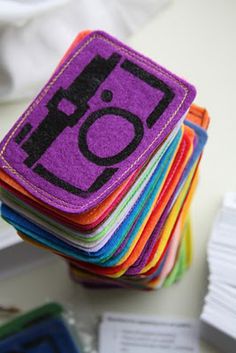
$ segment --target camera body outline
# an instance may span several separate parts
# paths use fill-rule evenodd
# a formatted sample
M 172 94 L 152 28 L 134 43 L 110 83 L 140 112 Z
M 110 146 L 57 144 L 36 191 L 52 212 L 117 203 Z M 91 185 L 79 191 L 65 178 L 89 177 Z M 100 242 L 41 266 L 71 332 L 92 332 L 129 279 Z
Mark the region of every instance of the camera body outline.
M 163 96 L 149 115 L 146 120 L 146 128 L 151 129 L 163 114 L 175 97 L 173 90 L 162 80 L 158 78 L 130 60 L 123 58 L 119 53 L 114 52 L 106 59 L 98 54 L 94 56 L 81 72 L 74 80 L 67 89 L 59 88 L 47 103 L 48 113 L 25 141 L 25 139 L 32 130 L 32 124 L 26 123 L 15 138 L 15 142 L 20 145 L 27 155 L 23 163 L 34 172 L 48 182 L 74 195 L 86 198 L 103 187 L 119 169 L 116 164 L 127 158 L 134 152 L 142 140 L 144 135 L 144 125 L 140 117 L 126 109 L 113 106 L 107 106 L 90 113 L 80 127 L 78 139 L 78 147 L 83 156 L 88 160 L 98 166 L 105 166 L 102 172 L 86 190 L 84 190 L 62 179 L 46 168 L 40 163 L 40 159 L 52 144 L 58 136 L 60 136 L 67 127 L 73 128 L 79 121 L 86 114 L 90 108 L 89 103 L 90 99 L 95 95 L 98 89 L 117 66 L 131 74 L 151 87 L 162 92 Z M 123 150 L 113 156 L 105 157 L 99 157 L 89 149 L 87 141 L 87 135 L 91 126 L 100 118 L 106 114 L 118 116 L 132 124 L 134 129 L 134 137 Z M 107 89 L 102 92 L 101 98 L 104 102 L 108 103 L 112 102 L 113 92 Z M 63 109 L 62 102 L 69 109 Z

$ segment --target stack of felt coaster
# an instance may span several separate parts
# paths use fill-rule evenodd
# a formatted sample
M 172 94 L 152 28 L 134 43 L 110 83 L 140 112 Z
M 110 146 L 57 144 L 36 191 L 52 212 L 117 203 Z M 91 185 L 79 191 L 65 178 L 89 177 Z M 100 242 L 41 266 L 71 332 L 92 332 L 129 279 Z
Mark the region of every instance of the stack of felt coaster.
M 69 264 L 72 277 L 77 281 L 90 286 L 112 286 L 147 289 L 169 285 L 181 277 L 191 261 L 191 230 L 188 212 L 198 175 L 198 166 L 207 137 L 206 131 L 209 121 L 207 111 L 191 104 L 195 96 L 194 87 L 157 64 L 121 43 L 106 33 L 86 31 L 78 36 L 43 89 L 0 144 L 0 174 L 2 207 L 1 212 L 3 218 L 15 227 L 19 235 L 24 239 L 64 257 Z

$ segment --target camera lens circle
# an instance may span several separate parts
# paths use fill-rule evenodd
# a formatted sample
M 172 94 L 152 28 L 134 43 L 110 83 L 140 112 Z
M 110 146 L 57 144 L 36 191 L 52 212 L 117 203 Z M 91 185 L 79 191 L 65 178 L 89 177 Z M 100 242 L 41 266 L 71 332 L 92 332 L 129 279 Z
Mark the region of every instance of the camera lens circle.
M 98 165 L 103 166 L 110 166 L 118 163 L 126 159 L 129 155 L 133 153 L 142 140 L 144 133 L 143 125 L 140 118 L 134 114 L 128 111 L 121 108 L 112 107 L 108 107 L 96 111 L 91 114 L 85 121 L 82 125 L 79 132 L 79 137 L 78 142 L 81 153 L 89 160 Z M 125 119 L 133 125 L 135 134 L 132 140 L 123 150 L 116 154 L 112 156 L 106 157 L 99 157 L 94 153 L 90 151 L 88 146 L 87 139 L 87 135 L 90 128 L 98 119 L 105 115 L 115 115 Z

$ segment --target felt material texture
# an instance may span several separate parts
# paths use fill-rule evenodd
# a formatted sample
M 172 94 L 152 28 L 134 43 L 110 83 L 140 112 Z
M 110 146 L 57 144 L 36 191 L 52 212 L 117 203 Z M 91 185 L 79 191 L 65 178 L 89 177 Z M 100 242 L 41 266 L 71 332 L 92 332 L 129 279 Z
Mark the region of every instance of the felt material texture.
M 70 53 L 54 74 L 37 98 L 4 139 L 0 147 L 0 166 L 30 192 L 42 201 L 66 212 L 77 213 L 83 212 L 95 206 L 108 196 L 112 191 L 151 156 L 185 113 L 195 96 L 195 89 L 183 80 L 104 33 L 100 32 L 92 32 L 85 37 Z M 33 127 L 22 143 L 18 144 L 16 140 L 25 124 L 29 124 Z M 104 102 L 101 96 L 104 89 L 112 93 L 112 102 Z
M 136 171 L 129 177 L 108 197 L 100 204 L 96 207 L 87 212 L 80 214 L 64 214 L 56 213 L 45 205 L 41 203 L 23 188 L 14 180 L 2 170 L 0 171 L 1 184 L 6 188 L 17 195 L 20 199 L 26 200 L 27 203 L 32 204 L 41 211 L 47 214 L 52 216 L 62 222 L 75 227 L 76 228 L 88 229 L 93 228 L 98 224 L 102 222 L 111 211 L 116 207 L 119 202 L 129 189 L 132 184 L 135 180 L 139 172 L 139 170 Z
M 71 276 L 75 281 L 91 288 L 123 288 L 147 290 L 169 286 L 180 279 L 192 262 L 192 234 L 189 215 L 189 210 L 198 179 L 199 164 L 207 138 L 206 130 L 209 124 L 209 115 L 205 109 L 191 104 L 195 94 L 195 88 L 157 64 L 139 54 L 105 33 L 86 31 L 77 36 L 57 67 L 53 75 L 39 95 L 0 144 L 0 182 L 1 216 L 12 225 L 23 239 L 63 257 L 69 263 Z

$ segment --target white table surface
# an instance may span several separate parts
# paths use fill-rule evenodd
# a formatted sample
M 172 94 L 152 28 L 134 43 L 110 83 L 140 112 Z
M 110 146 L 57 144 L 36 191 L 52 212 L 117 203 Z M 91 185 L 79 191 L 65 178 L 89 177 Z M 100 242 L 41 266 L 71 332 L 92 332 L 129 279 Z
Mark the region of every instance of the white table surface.
M 181 281 L 170 288 L 152 292 L 144 292 L 121 290 L 88 290 L 72 283 L 67 274 L 67 269 L 63 261 L 56 258 L 51 263 L 10 278 L 0 281 L 0 304 L 13 303 L 24 309 L 28 309 L 49 299 L 56 300 L 65 303 L 72 303 L 82 320 L 88 320 L 93 321 L 96 316 L 106 310 L 145 314 L 196 318 L 200 315 L 207 286 L 207 275 L 206 246 L 214 216 L 223 196 L 226 191 L 236 191 L 236 118 L 235 114 L 236 88 L 236 0 L 177 0 L 172 2 L 147 25 L 128 41 L 132 46 L 171 70 L 184 77 L 197 87 L 198 93 L 196 101 L 199 105 L 207 107 L 212 118 L 209 133 L 209 139 L 201 165 L 201 176 L 199 186 L 193 202 L 192 212 L 194 235 L 194 256 L 193 265 Z M 0 111 L 1 137 L 6 133 L 12 124 L 26 107 L 28 102 L 0 105 Z M 217 352 L 203 343 L 200 348 L 203 353 Z

